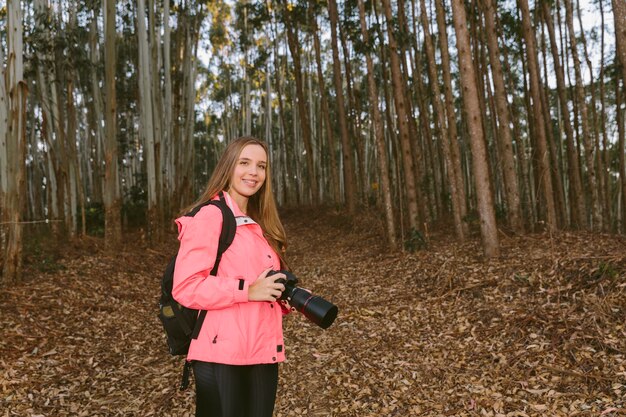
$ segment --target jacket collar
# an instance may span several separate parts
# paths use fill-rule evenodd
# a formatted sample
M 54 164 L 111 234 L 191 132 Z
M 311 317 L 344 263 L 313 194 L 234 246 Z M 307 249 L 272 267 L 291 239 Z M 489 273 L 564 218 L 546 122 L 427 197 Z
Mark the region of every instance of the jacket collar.
M 244 214 L 236 203 L 227 191 L 223 191 L 224 197 L 225 200 L 227 204 L 232 211 L 235 217 L 248 217 Z M 218 197 L 216 196 L 216 198 L 220 198 Z

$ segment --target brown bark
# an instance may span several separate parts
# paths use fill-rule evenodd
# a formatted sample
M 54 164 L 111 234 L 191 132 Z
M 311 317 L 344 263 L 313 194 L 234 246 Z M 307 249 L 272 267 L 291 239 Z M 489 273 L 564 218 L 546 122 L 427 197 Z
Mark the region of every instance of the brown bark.
M 453 95 L 451 70 L 444 5 L 443 7 L 443 0 L 435 0 L 439 38 L 439 43 L 441 54 L 441 63 L 443 79 L 444 92 L 451 158 L 453 172 L 457 190 L 460 213 L 463 223 L 464 234 L 468 234 L 468 224 L 466 220 L 467 210 L 467 206 L 465 184 L 461 163 L 461 155 L 458 142 L 458 136 L 456 119 L 455 114 L 456 114 Z
M 371 56 L 369 52 L 370 42 L 365 20 L 365 13 L 363 0 L 358 0 L 361 31 L 365 45 L 368 50 L 365 55 L 366 59 L 369 99 L 370 107 L 373 117 L 372 121 L 375 133 L 375 138 L 378 154 L 379 174 L 382 187 L 383 203 L 385 211 L 387 238 L 389 245 L 392 249 L 397 249 L 398 244 L 396 239 L 395 220 L 391 196 L 391 190 L 388 170 L 386 146 L 385 142 L 382 118 L 380 112 L 378 98 L 378 93 L 374 77 L 374 70 Z
M 625 145 L 626 139 L 624 111 L 621 109 L 622 101 L 626 87 L 621 89 L 620 88 L 619 82 L 617 82 L 616 89 L 616 119 L 618 127 L 618 146 L 617 148 L 619 156 L 619 169 L 621 188 L 621 197 L 622 201 L 621 208 L 621 231 L 626 234 L 626 165 L 625 161 L 626 157 L 626 147 Z M 623 86 L 626 85 L 626 81 L 624 81 Z
M 398 55 L 398 47 L 393 30 L 393 17 L 389 0 L 382 0 L 385 15 L 387 23 L 390 54 L 390 58 L 392 81 L 397 118 L 404 165 L 403 169 L 408 206 L 408 214 L 409 224 L 414 230 L 418 230 L 418 211 L 417 194 L 415 180 L 415 169 L 411 147 L 409 131 L 409 123 L 400 66 L 400 59 Z
M 298 112 L 302 131 L 302 137 L 306 151 L 307 171 L 311 193 L 312 202 L 315 205 L 319 204 L 319 192 L 314 162 L 310 123 L 302 78 L 302 71 L 300 57 L 300 48 L 296 24 L 293 19 L 292 12 L 288 10 L 285 4 L 285 24 L 287 31 L 288 44 L 291 54 L 294 66 L 293 72 L 295 76 Z
M 511 117 L 509 111 L 502 67 L 500 60 L 500 49 L 498 45 L 496 31 L 496 13 L 494 0 L 484 0 L 483 4 L 485 16 L 485 26 L 488 45 L 490 62 L 495 92 L 495 98 L 497 110 L 498 128 L 497 140 L 499 152 L 501 157 L 509 224 L 512 229 L 517 232 L 523 231 L 519 190 L 513 152 L 513 143 L 511 131 Z
M 626 2 L 622 0 L 612 0 L 614 19 L 614 23 L 616 42 L 616 49 L 617 55 L 621 64 L 622 79 L 626 84 Z
M 573 13 L 571 0 L 563 0 L 566 11 L 566 22 L 569 33 L 570 45 L 570 50 L 573 59 L 575 76 L 576 83 L 575 87 L 580 114 L 580 119 L 584 149 L 584 157 L 588 183 L 587 191 L 591 200 L 592 229 L 599 230 L 602 226 L 595 165 L 595 156 L 596 150 L 592 140 L 589 124 L 589 119 L 581 70 L 580 65 L 580 59 L 578 54 L 576 36 L 573 25 Z
M 428 72 L 433 95 L 433 105 L 440 131 L 440 139 L 442 143 L 441 147 L 445 163 L 452 204 L 452 211 L 457 238 L 462 241 L 464 237 L 459 198 L 450 147 L 447 123 L 445 116 L 445 108 L 441 98 L 433 43 L 430 33 L 429 22 L 426 9 L 425 0 L 420 0 L 420 7 L 421 21 L 424 31 L 425 46 L 428 62 Z
M 582 183 L 580 175 L 579 157 L 575 147 L 574 137 L 568 104 L 567 90 L 564 77 L 564 73 L 559 54 L 559 50 L 557 45 L 554 26 L 548 4 L 547 2 L 542 2 L 543 12 L 543 16 L 547 27 L 550 40 L 550 47 L 554 64 L 554 72 L 556 76 L 558 97 L 561 109 L 562 123 L 565 134 L 569 184 L 570 220 L 571 226 L 577 229 L 584 228 L 586 223 L 585 216 L 585 207 L 583 198 Z
M 115 249 L 120 244 L 122 236 L 121 225 L 121 201 L 117 192 L 118 179 L 117 160 L 117 144 L 116 135 L 117 131 L 116 118 L 115 67 L 116 60 L 115 43 L 116 35 L 115 22 L 116 0 L 105 0 L 105 103 L 105 168 L 104 191 L 105 221 L 105 244 L 110 249 Z
M 366 182 L 367 174 L 364 168 L 365 164 L 364 157 L 364 141 L 361 134 L 362 130 L 359 117 L 354 113 L 358 107 L 353 88 L 352 70 L 351 68 L 348 44 L 342 24 L 338 24 L 338 28 L 339 39 L 343 54 L 346 94 L 348 101 L 348 111 L 349 129 L 350 135 L 353 139 L 357 157 L 355 165 L 356 171 L 356 183 L 357 195 L 362 195 L 366 187 Z
M 315 15 L 312 19 L 313 29 L 312 31 L 314 43 L 317 75 L 317 81 L 320 97 L 323 123 L 326 131 L 326 135 L 328 154 L 328 158 L 330 162 L 331 180 L 333 201 L 338 204 L 340 200 L 339 176 L 335 154 L 335 139 L 330 118 L 328 99 L 326 94 L 325 79 L 324 80 L 321 58 L 321 49 L 316 18 Z
M 546 126 L 541 96 L 539 73 L 539 68 L 537 60 L 537 52 L 535 40 L 535 35 L 531 23 L 530 13 L 527 0 L 519 0 L 518 2 L 522 16 L 523 33 L 526 45 L 529 79 L 530 77 L 530 90 L 532 101 L 532 112 L 534 116 L 535 126 L 534 132 L 537 151 L 537 175 L 540 185 L 541 192 L 545 206 L 546 219 L 546 224 L 549 230 L 556 230 L 557 226 L 557 220 L 552 181 L 551 174 L 551 170 L 545 130 Z
M 349 213 L 356 213 L 356 200 L 355 177 L 351 145 L 347 125 L 347 121 L 345 112 L 341 70 L 341 65 L 339 57 L 337 34 L 338 14 L 336 0 L 328 0 L 329 10 L 329 14 L 331 25 L 331 39 L 333 54 L 333 60 L 334 80 L 337 98 L 337 112 L 342 141 L 343 159 L 344 186 L 346 203 Z
M 4 135 L 0 139 L 0 161 L 6 162 L 6 166 L 1 166 L 0 181 L 0 248 L 2 252 L 0 259 L 1 283 L 8 284 L 20 281 L 22 277 L 22 252 L 23 242 L 22 207 L 25 199 L 26 121 L 27 95 L 28 91 L 24 76 L 22 15 L 21 14 L 21 2 L 14 0 L 7 0 L 7 36 L 6 40 L 8 61 L 6 67 L 0 67 L 0 79 L 3 84 L 0 95 L 0 105 L 4 107 L 0 121 L 4 125 L 0 130 Z M 0 53 L 0 59 L 4 55 Z
M 463 101 L 466 115 L 472 153 L 473 171 L 477 197 L 481 235 L 484 253 L 488 259 L 499 255 L 499 243 L 492 192 L 490 183 L 482 122 L 482 115 L 480 111 L 476 77 L 473 65 L 465 8 L 462 0 L 452 0 L 452 8 L 454 25 L 456 33 Z

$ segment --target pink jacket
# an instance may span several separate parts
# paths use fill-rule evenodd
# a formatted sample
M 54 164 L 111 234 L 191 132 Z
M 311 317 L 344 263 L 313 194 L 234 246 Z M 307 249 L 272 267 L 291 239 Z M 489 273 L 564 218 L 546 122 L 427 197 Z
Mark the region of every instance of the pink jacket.
M 261 227 L 243 214 L 228 194 L 224 192 L 225 199 L 237 219 L 238 226 L 233 242 L 223 255 L 216 276 L 209 275 L 214 265 L 222 222 L 222 215 L 218 207 L 210 205 L 204 207 L 193 217 L 181 217 L 175 220 L 178 226 L 180 245 L 174 275 L 172 295 L 180 304 L 189 308 L 209 310 L 197 339 L 192 340 L 187 359 L 235 365 L 243 365 L 282 362 L 285 358 L 282 325 L 283 310 L 278 302 L 248 302 L 248 288 L 265 269 L 280 270 L 280 259 L 263 236 Z

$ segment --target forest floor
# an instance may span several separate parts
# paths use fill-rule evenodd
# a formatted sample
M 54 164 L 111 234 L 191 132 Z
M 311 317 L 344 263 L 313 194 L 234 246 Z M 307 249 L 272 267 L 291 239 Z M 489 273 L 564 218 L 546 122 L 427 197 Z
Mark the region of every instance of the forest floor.
M 329 329 L 322 331 L 297 312 L 284 318 L 288 360 L 281 365 L 275 416 L 626 416 L 626 237 L 583 233 L 532 234 L 519 237 L 500 234 L 502 253 L 498 259 L 485 261 L 477 235 L 462 244 L 443 231 L 428 236 L 428 247 L 413 253 L 389 254 L 381 242 L 380 219 L 363 214 L 355 219 L 330 211 L 289 211 L 283 216 L 290 239 L 289 262 L 303 286 L 339 305 L 339 317 Z M 23 284 L 0 289 L 0 416 L 193 416 L 194 386 L 182 393 L 177 390 L 183 359 L 169 356 L 157 311 L 161 273 L 176 248 L 175 235 L 168 236 L 168 243 L 150 250 L 137 233 L 128 237 L 123 251 L 111 255 L 104 251 L 101 239 L 83 239 L 66 247 L 31 242 Z

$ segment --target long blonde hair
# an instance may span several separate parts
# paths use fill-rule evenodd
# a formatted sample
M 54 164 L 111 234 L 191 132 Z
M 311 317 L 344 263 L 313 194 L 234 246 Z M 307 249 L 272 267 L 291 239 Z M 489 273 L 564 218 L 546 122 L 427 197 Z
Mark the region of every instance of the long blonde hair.
M 281 261 L 281 268 L 287 268 L 285 257 L 286 246 L 286 236 L 284 228 L 280 220 L 272 189 L 272 183 L 271 168 L 268 148 L 266 143 L 256 138 L 249 136 L 245 136 L 237 139 L 228 144 L 209 180 L 206 189 L 197 200 L 182 212 L 185 213 L 202 204 L 212 199 L 221 191 L 227 191 L 230 187 L 231 179 L 241 152 L 247 145 L 258 145 L 263 148 L 267 156 L 266 175 L 265 181 L 259 190 L 248 199 L 247 214 L 260 225 L 267 240 L 279 256 Z

